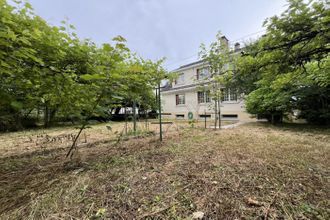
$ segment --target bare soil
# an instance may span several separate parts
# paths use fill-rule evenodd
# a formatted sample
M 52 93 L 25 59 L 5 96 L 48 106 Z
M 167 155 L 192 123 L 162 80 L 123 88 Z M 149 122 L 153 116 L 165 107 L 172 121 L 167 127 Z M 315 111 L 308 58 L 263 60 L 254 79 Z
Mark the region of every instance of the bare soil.
M 82 139 L 72 160 L 65 159 L 69 141 L 62 140 L 35 145 L 37 133 L 17 133 L 1 135 L 0 154 L 0 219 L 191 219 L 193 212 L 204 212 L 204 219 L 330 219 L 330 129 L 301 126 L 273 126 L 262 123 L 249 123 L 230 129 L 216 130 L 196 128 L 180 125 L 169 127 L 161 144 L 155 136 L 140 136 L 116 142 L 115 133 L 123 129 L 123 124 L 113 125 L 112 131 L 105 130 L 105 125 L 98 125 L 87 131 L 87 143 Z M 53 137 L 72 132 L 72 127 L 45 131 L 48 135 Z

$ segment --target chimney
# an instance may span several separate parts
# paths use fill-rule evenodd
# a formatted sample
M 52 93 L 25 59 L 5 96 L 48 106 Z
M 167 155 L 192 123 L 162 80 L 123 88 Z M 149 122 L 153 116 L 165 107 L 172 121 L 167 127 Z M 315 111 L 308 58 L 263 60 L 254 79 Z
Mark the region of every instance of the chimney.
M 236 42 L 234 46 L 234 51 L 236 52 L 240 50 L 241 48 L 240 47 L 240 43 Z
M 228 49 L 229 42 L 228 44 L 228 39 L 223 35 L 220 39 L 221 44 L 225 45 Z

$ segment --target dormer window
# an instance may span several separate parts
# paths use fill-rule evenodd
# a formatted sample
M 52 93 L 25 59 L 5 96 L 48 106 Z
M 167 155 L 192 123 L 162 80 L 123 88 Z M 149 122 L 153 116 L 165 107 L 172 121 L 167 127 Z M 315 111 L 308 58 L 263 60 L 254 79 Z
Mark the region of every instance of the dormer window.
M 209 68 L 205 67 L 203 68 L 201 68 L 197 69 L 197 80 L 202 80 L 210 78 L 210 73 Z
M 175 81 L 176 86 L 177 85 L 184 84 L 184 73 L 180 73 L 178 77 Z

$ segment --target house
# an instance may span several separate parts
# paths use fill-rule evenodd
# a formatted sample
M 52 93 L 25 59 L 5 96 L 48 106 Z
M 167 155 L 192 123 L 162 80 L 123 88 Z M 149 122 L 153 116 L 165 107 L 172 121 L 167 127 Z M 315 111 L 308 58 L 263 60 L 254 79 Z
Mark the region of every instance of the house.
M 208 84 L 212 83 L 212 79 L 206 80 L 210 75 L 209 66 L 203 61 L 191 63 L 180 67 L 173 71 L 179 74 L 178 78 L 172 83 L 167 85 L 161 90 L 162 106 L 162 117 L 172 119 L 188 119 L 192 118 L 197 119 L 201 119 L 206 117 L 211 119 L 215 119 L 214 102 L 210 96 L 210 91 L 206 90 Z M 241 94 L 237 94 L 236 89 L 222 87 L 221 115 L 221 120 L 251 120 L 251 116 L 245 110 L 243 95 Z M 239 44 L 237 43 L 232 53 L 237 53 L 241 50 Z M 226 37 L 225 39 L 228 43 Z

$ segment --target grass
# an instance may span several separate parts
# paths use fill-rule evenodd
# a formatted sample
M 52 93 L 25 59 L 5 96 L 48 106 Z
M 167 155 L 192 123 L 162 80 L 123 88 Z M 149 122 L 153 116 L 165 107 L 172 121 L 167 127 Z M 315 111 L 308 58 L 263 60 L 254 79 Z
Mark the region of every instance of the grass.
M 48 151 L 39 151 L 37 147 L 27 153 L 19 153 L 21 148 L 12 149 L 0 158 L 0 219 L 142 219 L 189 219 L 195 211 L 201 211 L 207 219 L 330 219 L 330 186 L 329 182 L 330 152 L 330 130 L 303 126 L 275 126 L 259 123 L 251 123 L 232 129 L 217 131 L 181 127 L 166 132 L 164 143 L 159 143 L 154 136 L 136 138 L 116 143 L 109 139 L 105 131 L 104 136 L 99 135 L 101 127 L 96 127 L 98 138 L 89 137 L 90 145 L 82 145 L 72 161 L 64 160 L 67 148 L 51 146 Z M 118 130 L 122 129 L 122 124 L 117 124 Z

